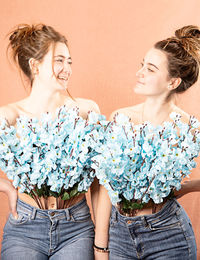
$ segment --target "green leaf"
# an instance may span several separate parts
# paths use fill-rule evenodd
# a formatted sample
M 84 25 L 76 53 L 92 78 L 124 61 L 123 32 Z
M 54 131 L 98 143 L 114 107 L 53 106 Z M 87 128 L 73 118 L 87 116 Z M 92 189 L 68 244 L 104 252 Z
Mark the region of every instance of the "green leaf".
M 77 187 L 73 189 L 70 193 L 70 198 L 76 196 L 78 192 L 78 191 Z
M 133 203 L 132 205 L 132 209 L 142 209 L 144 207 L 144 203 Z
M 62 200 L 66 200 L 70 199 L 70 196 L 68 192 L 65 192 L 62 197 Z
M 121 199 L 122 199 L 121 203 L 122 207 L 121 207 L 124 212 L 126 213 L 130 213 L 130 211 L 138 209 L 142 209 L 144 207 L 145 203 L 138 202 L 135 200 L 130 200 L 130 201 L 126 199 L 122 196 Z
M 49 190 L 49 196 L 52 196 L 58 198 L 59 196 L 60 195 L 56 192 Z

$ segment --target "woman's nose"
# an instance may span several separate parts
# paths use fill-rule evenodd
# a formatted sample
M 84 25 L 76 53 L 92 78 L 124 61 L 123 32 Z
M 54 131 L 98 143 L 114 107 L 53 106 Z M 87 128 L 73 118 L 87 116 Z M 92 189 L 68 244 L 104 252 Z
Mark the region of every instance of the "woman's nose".
M 139 77 L 144 77 L 144 73 L 143 68 L 141 68 L 136 72 L 136 76 Z
M 67 62 L 64 63 L 64 68 L 63 68 L 65 72 L 67 72 L 71 74 L 72 74 L 72 71 L 71 64 L 70 64 Z

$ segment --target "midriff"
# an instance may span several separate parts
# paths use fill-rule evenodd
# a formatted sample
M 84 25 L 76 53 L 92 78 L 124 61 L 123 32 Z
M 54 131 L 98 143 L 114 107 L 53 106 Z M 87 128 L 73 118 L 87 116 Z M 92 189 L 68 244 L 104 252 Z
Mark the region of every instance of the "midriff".
M 166 201 L 165 199 L 165 201 L 159 204 L 155 204 L 151 202 L 151 201 L 144 206 L 144 208 L 140 209 L 132 210 L 132 214 L 130 214 L 126 213 L 121 210 L 120 209 L 118 205 L 115 206 L 118 208 L 118 209 L 120 213 L 121 214 L 128 217 L 132 217 L 144 215 L 148 215 L 156 213 L 160 211 L 164 205 Z
M 28 204 L 34 207 L 39 208 L 39 207 L 35 200 L 28 195 L 24 193 L 19 193 L 18 191 L 18 198 Z M 52 196 L 47 198 L 47 209 L 57 209 L 57 201 L 55 197 Z M 85 194 L 81 194 L 69 200 L 69 204 L 63 208 L 67 208 L 70 207 L 74 205 L 80 201 L 85 197 Z M 44 198 L 41 197 L 40 200 L 43 206 L 44 204 L 45 206 Z
M 148 215 L 155 213 L 156 213 L 161 210 L 163 206 L 165 203 L 161 203 L 163 204 L 158 204 L 155 209 L 155 212 L 153 212 L 153 207 L 141 209 L 136 212 L 135 216 Z

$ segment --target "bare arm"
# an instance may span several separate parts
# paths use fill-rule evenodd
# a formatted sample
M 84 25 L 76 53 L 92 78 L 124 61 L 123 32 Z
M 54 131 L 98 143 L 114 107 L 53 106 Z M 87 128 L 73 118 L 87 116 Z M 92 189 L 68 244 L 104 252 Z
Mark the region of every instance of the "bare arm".
M 192 180 L 186 181 L 182 183 L 181 188 L 179 191 L 175 191 L 175 193 L 174 193 L 176 197 L 176 198 L 180 198 L 188 193 L 195 192 L 200 192 L 200 181 L 199 179 L 197 180 Z
M 106 248 L 108 247 L 109 235 L 109 225 L 111 212 L 112 206 L 107 190 L 101 185 L 100 184 L 99 192 L 97 210 L 96 220 L 95 237 L 95 245 L 101 248 Z M 99 252 L 95 250 L 95 260 L 109 260 L 109 253 L 101 252 Z M 110 120 L 114 120 L 113 119 L 116 114 L 117 113 L 121 111 L 117 110 L 112 113 L 110 117 Z
M 106 189 L 101 185 L 100 186 L 97 210 L 96 220 L 95 239 L 95 245 L 103 248 L 108 247 L 108 241 L 109 227 L 109 223 L 111 211 L 111 207 L 112 207 L 108 193 Z M 97 252 L 95 249 L 95 260 L 108 260 L 109 258 L 109 253 L 107 253 Z
M 8 197 L 9 202 L 10 210 L 13 216 L 16 218 L 18 217 L 16 209 L 17 199 L 17 189 L 14 188 L 11 182 L 5 179 L 1 178 L 0 179 L 0 192 L 4 192 Z
M 16 218 L 18 217 L 16 209 L 17 199 L 17 189 L 15 189 L 11 182 L 8 180 L 0 177 L 0 192 L 4 192 L 8 197 L 10 210 L 14 217 Z M 9 123 L 10 124 L 14 124 L 17 116 L 18 116 L 17 112 L 13 109 L 11 105 L 7 105 L 9 106 L 1 107 L 0 110 L 0 118 L 5 118 Z
M 99 183 L 97 178 L 95 178 L 91 186 L 91 199 L 93 212 L 94 218 L 94 222 L 96 221 L 97 207 L 98 200 L 99 190 Z

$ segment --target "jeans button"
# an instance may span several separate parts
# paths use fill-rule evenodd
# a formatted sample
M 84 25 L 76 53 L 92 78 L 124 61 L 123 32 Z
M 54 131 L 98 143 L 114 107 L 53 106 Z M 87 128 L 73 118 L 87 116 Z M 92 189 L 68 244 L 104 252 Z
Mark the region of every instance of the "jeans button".
M 127 224 L 132 224 L 133 221 L 131 220 L 127 220 Z
M 55 212 L 50 212 L 50 216 L 54 216 L 55 214 Z

